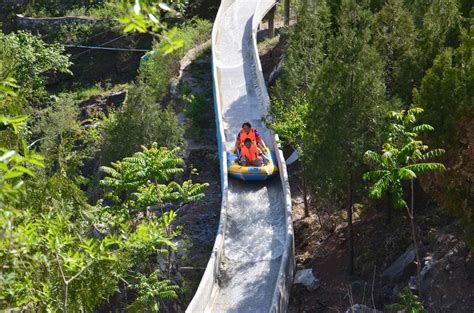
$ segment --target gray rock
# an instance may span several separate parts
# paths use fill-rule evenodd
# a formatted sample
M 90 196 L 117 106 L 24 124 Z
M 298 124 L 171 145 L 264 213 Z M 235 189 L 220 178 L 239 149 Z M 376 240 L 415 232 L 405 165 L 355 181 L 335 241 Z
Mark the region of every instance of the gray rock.
M 380 311 L 369 307 L 364 305 L 358 304 L 356 304 L 346 310 L 345 313 L 383 313 L 383 311 Z
M 363 295 L 363 293 L 367 290 L 368 286 L 367 282 L 359 280 L 351 282 L 351 290 L 353 295 L 356 296 Z
M 128 94 L 128 90 L 120 90 L 122 91 L 113 92 L 108 95 L 107 100 L 106 102 L 107 106 L 119 107 L 124 103 L 126 99 Z
M 102 239 L 110 233 L 110 227 L 106 224 L 102 224 L 98 223 L 100 224 L 91 224 L 93 236 L 97 239 Z
M 283 60 L 282 58 L 279 62 L 269 75 L 268 82 L 269 85 L 273 85 L 275 82 L 281 75 L 283 68 Z
M 416 266 L 415 262 L 416 256 L 414 248 L 410 248 L 394 261 L 382 274 L 382 278 L 389 280 L 391 282 L 400 282 L 405 280 L 416 272 Z
M 393 302 L 394 296 L 394 289 L 392 287 L 388 286 L 383 286 L 382 289 L 382 294 L 384 299 L 388 302 Z
M 423 278 L 428 274 L 431 269 L 433 265 L 433 262 L 432 255 L 428 254 L 424 259 L 424 265 L 421 271 L 421 277 Z
M 312 270 L 311 268 L 309 269 L 298 270 L 295 275 L 293 283 L 295 284 L 299 284 L 303 285 L 310 291 L 312 291 L 316 289 L 320 286 L 320 281 L 313 275 Z
M 393 288 L 392 301 L 393 302 L 397 301 L 399 298 L 400 294 L 406 286 L 405 284 L 401 284 L 397 285 Z
M 411 276 L 408 282 L 408 288 L 412 290 L 413 292 L 413 290 L 417 290 L 417 276 Z
M 171 97 L 176 98 L 180 97 L 179 88 L 179 81 L 175 79 L 172 79 L 170 83 L 170 86 L 169 90 Z

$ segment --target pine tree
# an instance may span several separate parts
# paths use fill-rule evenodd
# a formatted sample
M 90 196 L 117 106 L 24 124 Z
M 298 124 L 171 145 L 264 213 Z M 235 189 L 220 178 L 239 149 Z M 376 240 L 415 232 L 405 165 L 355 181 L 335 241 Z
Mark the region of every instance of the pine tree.
M 328 41 L 328 58 L 323 62 L 321 71 L 316 79 L 310 100 L 311 105 L 307 120 L 308 126 L 305 135 L 304 148 L 306 159 L 306 166 L 312 185 L 327 195 L 334 195 L 332 201 L 335 207 L 345 206 L 347 210 L 348 228 L 349 272 L 353 274 L 354 268 L 353 261 L 354 257 L 352 223 L 352 211 L 357 187 L 360 182 L 359 176 L 363 152 L 374 143 L 376 130 L 386 111 L 385 91 L 383 81 L 383 64 L 376 50 L 369 44 L 371 37 L 370 29 L 371 17 L 370 11 L 361 7 L 354 0 L 343 0 L 341 6 L 341 12 L 337 19 L 339 32 Z
M 391 96 L 400 96 L 403 101 L 409 101 L 411 96 L 411 92 L 415 82 L 414 74 L 417 68 L 416 57 L 416 44 L 417 32 L 412 15 L 405 7 L 402 0 L 389 0 L 375 16 L 373 26 L 373 41 L 375 46 L 385 62 L 385 81 L 387 89 L 387 93 Z
M 325 0 L 302 0 L 298 8 L 298 19 L 296 24 L 290 31 L 288 35 L 288 42 L 285 49 L 284 68 L 282 76 L 279 80 L 274 90 L 275 98 L 285 102 L 291 102 L 294 97 L 300 98 L 300 95 L 306 93 L 312 85 L 315 76 L 319 69 L 324 56 L 324 45 L 329 32 L 330 22 L 330 16 L 328 7 Z
M 460 30 L 461 14 L 459 8 L 459 0 L 433 0 L 424 16 L 421 31 L 421 45 L 418 58 L 423 70 L 419 73 L 422 75 L 424 71 L 431 67 L 436 56 L 447 46 L 453 46 L 457 45 L 457 40 Z
M 474 94 L 474 56 L 472 52 L 474 48 L 474 28 L 472 25 L 470 30 L 461 30 L 460 45 L 457 49 L 447 48 L 437 56 L 432 67 L 427 72 L 414 98 L 415 103 L 426 111 L 423 117 L 423 121 L 434 126 L 433 136 L 427 139 L 428 144 L 445 147 L 446 151 L 445 159 L 448 169 L 437 182 L 438 189 L 432 193 L 442 206 L 447 208 L 463 219 L 468 242 L 474 247 L 474 186 L 469 183 L 469 178 L 473 170 L 471 166 L 473 159 L 469 146 L 469 139 L 472 133 L 472 122 L 474 118 L 474 108 L 472 101 Z

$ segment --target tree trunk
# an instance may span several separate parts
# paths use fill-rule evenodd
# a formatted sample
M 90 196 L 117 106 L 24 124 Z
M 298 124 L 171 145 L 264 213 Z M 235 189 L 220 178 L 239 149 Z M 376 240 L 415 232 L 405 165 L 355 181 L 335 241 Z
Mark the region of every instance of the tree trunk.
M 353 179 L 351 171 L 349 182 L 347 188 L 348 186 L 347 205 L 347 211 L 348 233 L 348 258 L 349 264 L 348 268 L 349 270 L 349 274 L 352 275 L 354 274 L 354 240 L 352 220 L 353 210 L 352 211 L 353 205 L 352 183 Z
M 290 0 L 285 0 L 284 3 L 284 24 L 285 26 L 289 26 L 290 20 Z
M 68 284 L 69 283 L 65 282 L 64 299 L 63 305 L 63 309 L 64 313 L 68 312 L 67 311 L 67 309 L 68 303 L 67 305 L 68 299 Z
M 391 198 L 389 193 L 387 193 L 386 198 L 386 211 L 387 215 L 386 218 L 386 225 L 387 225 L 391 224 L 392 220 L 392 209 Z
M 273 38 L 275 35 L 274 21 L 276 9 L 276 6 L 274 6 L 270 11 L 268 17 L 268 36 L 269 38 Z
M 303 176 L 302 183 L 303 181 L 303 189 L 304 207 L 304 211 L 305 217 L 309 217 L 310 216 L 309 211 L 309 205 L 307 195 L 307 185 L 306 180 Z
M 407 207 L 407 211 L 409 216 L 412 236 L 413 241 L 414 245 L 417 265 L 417 284 L 418 294 L 421 298 L 421 263 L 419 254 L 418 241 L 417 241 L 415 225 L 414 220 L 414 195 L 413 178 L 411 181 L 411 209 Z

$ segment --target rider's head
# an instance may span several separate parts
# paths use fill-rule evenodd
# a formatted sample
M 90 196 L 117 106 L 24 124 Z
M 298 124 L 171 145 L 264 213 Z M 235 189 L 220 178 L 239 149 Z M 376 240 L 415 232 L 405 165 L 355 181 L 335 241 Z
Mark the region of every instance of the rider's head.
M 251 139 L 250 138 L 246 138 L 244 141 L 244 145 L 248 148 L 250 148 L 252 143 Z
M 244 122 L 242 125 L 242 130 L 243 128 L 245 132 L 248 133 L 250 131 L 251 127 L 252 127 L 250 122 Z

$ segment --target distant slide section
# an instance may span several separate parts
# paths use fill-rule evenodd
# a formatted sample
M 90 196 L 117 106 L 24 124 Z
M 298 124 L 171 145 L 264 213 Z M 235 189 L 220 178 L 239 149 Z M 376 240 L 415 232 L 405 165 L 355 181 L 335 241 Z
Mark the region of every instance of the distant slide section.
M 269 108 L 270 102 L 264 81 L 257 49 L 256 34 L 259 24 L 268 11 L 276 4 L 276 0 L 222 0 L 214 25 L 212 36 L 212 50 L 215 107 L 221 171 L 222 203 L 220 223 L 211 257 L 196 294 L 187 309 L 188 313 L 201 312 L 285 312 L 288 304 L 288 297 L 293 277 L 294 263 L 294 246 L 291 213 L 291 200 L 285 162 L 282 152 L 279 148 L 277 136 L 268 129 L 263 122 Z M 258 130 L 272 150 L 276 151 L 280 176 L 264 182 L 246 182 L 228 179 L 227 170 L 227 152 L 232 150 L 238 132 L 244 121 L 250 121 Z

